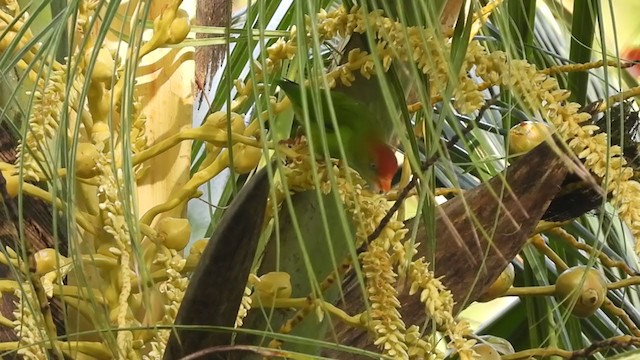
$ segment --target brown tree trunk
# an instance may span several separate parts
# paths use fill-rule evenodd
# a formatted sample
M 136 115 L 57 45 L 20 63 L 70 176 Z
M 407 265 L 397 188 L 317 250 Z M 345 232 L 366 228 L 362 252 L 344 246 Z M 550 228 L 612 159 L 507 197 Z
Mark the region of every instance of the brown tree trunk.
M 208 86 L 220 63 L 225 55 L 226 45 L 216 45 L 214 46 L 207 46 L 197 47 L 195 52 L 196 70 L 196 78 L 202 85 L 205 90 Z M 208 26 L 226 26 L 230 20 L 232 1 L 228 0 L 197 0 L 196 19 L 197 25 Z M 209 38 L 210 34 L 202 34 L 198 33 L 195 38 Z

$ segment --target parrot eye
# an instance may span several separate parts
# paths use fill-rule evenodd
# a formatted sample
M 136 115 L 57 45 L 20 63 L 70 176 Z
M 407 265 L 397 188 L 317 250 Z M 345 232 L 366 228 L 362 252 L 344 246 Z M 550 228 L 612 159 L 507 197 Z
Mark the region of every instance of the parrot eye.
M 370 169 L 376 172 L 377 172 L 378 167 L 376 163 L 374 162 L 373 162 L 369 164 Z

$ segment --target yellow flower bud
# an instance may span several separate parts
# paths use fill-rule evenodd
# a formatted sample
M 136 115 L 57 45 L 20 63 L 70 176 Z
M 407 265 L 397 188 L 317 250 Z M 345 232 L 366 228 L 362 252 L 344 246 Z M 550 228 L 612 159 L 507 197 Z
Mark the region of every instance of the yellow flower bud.
M 233 146 L 233 168 L 236 173 L 243 174 L 247 173 L 251 171 L 256 168 L 262 156 L 262 151 L 258 148 L 239 143 Z
M 213 126 L 216 128 L 227 131 L 227 125 L 226 112 L 219 111 L 210 115 L 206 118 L 205 123 L 208 126 Z M 243 117 L 239 114 L 232 112 L 231 115 L 231 132 L 239 134 L 243 134 L 245 127 L 244 121 Z
M 58 267 L 58 264 L 62 264 L 65 259 L 62 255 L 58 254 L 55 249 L 51 248 L 47 248 L 37 251 L 34 255 L 36 266 L 36 274 L 42 275 L 55 269 Z
M 254 296 L 259 298 L 263 302 L 268 302 L 278 298 L 287 298 L 291 297 L 292 291 L 291 278 L 289 274 L 285 272 L 270 272 L 261 276 L 258 281 L 255 281 L 254 286 L 255 292 Z
M 166 42 L 168 44 L 177 44 L 181 42 L 186 38 L 190 31 L 191 27 L 189 17 L 187 12 L 182 9 L 178 9 L 176 15 L 169 28 L 168 38 Z
M 76 157 L 75 162 L 75 172 L 78 177 L 86 179 L 91 178 L 97 175 L 98 173 L 96 166 L 96 161 L 99 155 L 99 153 L 94 145 L 90 143 L 79 143 L 77 149 Z
M 185 248 L 189 241 L 191 234 L 191 228 L 188 219 L 183 218 L 165 217 L 160 220 L 157 225 L 156 228 L 161 241 L 167 248 L 179 251 Z
M 13 174 L 9 171 L 2 171 L 2 174 L 5 179 L 6 183 L 6 188 L 8 195 L 12 198 L 16 197 L 19 191 L 20 183 L 19 176 Z

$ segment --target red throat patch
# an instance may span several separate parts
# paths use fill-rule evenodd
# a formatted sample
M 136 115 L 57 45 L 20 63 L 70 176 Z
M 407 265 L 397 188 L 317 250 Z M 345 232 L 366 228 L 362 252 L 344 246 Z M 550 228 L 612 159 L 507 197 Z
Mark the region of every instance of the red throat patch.
M 373 147 L 373 151 L 375 155 L 376 165 L 377 165 L 378 177 L 380 181 L 385 181 L 389 183 L 394 176 L 397 171 L 398 167 L 398 163 L 394 152 L 392 148 L 386 144 L 383 143 L 379 144 L 375 144 Z

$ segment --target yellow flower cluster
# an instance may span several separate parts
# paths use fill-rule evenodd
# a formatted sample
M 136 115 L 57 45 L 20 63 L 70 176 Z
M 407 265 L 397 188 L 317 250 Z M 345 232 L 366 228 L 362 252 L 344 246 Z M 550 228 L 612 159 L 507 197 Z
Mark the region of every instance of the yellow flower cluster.
M 432 320 L 439 328 L 444 328 L 446 333 L 450 339 L 449 347 L 456 351 L 462 359 L 473 359 L 474 352 L 471 348 L 476 343 L 475 340 L 467 340 L 466 338 L 471 332 L 466 321 L 457 321 L 453 316 L 454 299 L 450 291 L 446 289 L 440 280 L 434 276 L 433 272 L 429 270 L 428 265 L 422 257 L 409 264 L 409 273 L 408 278 L 411 284 L 409 294 L 412 295 L 420 292 L 420 301 L 425 304 L 425 311 L 427 318 Z
M 447 346 L 452 349 L 459 355 L 460 360 L 472 360 L 479 359 L 478 355 L 472 348 L 478 341 L 471 339 L 467 339 L 468 335 L 471 335 L 472 332 L 467 321 L 463 320 L 452 324 L 447 329 L 446 333 L 451 340 Z
M 20 167 L 26 181 L 41 181 L 49 169 L 45 167 L 52 164 L 55 150 L 51 148 L 51 143 L 58 134 L 61 114 L 65 105 L 72 109 L 77 109 L 78 101 L 84 82 L 84 64 L 68 64 L 70 69 L 77 65 L 76 72 L 71 80 L 71 86 L 67 89 L 66 85 L 67 79 L 67 70 L 54 60 L 49 58 L 53 65 L 43 67 L 42 72 L 48 76 L 35 77 L 36 88 L 33 94 L 34 101 L 29 115 L 27 132 L 23 143 L 19 144 L 17 150 L 19 163 L 16 167 L 16 173 Z M 93 13 L 97 4 L 95 0 L 81 2 L 79 13 L 79 21 L 84 18 L 88 19 Z M 8 36 L 5 41 L 0 41 L 0 52 L 10 44 L 12 39 Z M 33 35 L 27 30 L 25 40 Z M 75 59 L 79 58 L 77 53 L 69 59 Z M 28 52 L 23 61 L 27 61 L 30 55 Z M 11 6 L 19 9 L 18 5 L 12 2 Z M 83 28 L 85 31 L 87 26 L 85 20 Z M 21 20 L 16 23 L 24 25 Z M 24 41 L 19 45 L 27 45 Z M 2 19 L 0 24 L 6 20 Z
M 437 34 L 432 28 L 409 27 L 385 17 L 380 9 L 367 14 L 357 7 L 349 9 L 340 7 L 331 11 L 322 10 L 316 16 L 318 35 L 321 41 L 332 39 L 338 36 L 345 37 L 355 33 L 365 33 L 368 23 L 378 39 L 374 53 L 380 58 L 384 71 L 388 70 L 394 60 L 415 62 L 422 72 L 429 75 L 432 96 L 442 94 L 453 80 L 453 90 L 454 106 L 461 114 L 469 114 L 484 105 L 484 99 L 475 82 L 467 77 L 468 72 L 475 64 L 471 61 L 479 57 L 472 46 L 465 57 L 465 61 L 458 74 L 450 74 L 450 42 Z M 338 79 L 347 87 L 356 79 L 352 72 L 359 71 L 366 79 L 375 73 L 373 56 L 358 49 L 353 49 L 347 55 L 349 61 L 326 74 L 331 88 Z M 296 54 L 296 45 L 295 36 L 297 32 L 294 28 L 288 41 L 279 40 L 267 50 L 270 62 L 274 69 L 283 59 L 290 59 Z M 311 18 L 307 16 L 306 27 L 307 39 L 311 39 Z
M 304 138 L 292 147 L 293 152 L 299 155 L 291 159 L 289 163 L 284 169 L 284 174 L 286 177 L 288 190 L 294 192 L 300 192 L 315 189 L 314 173 L 320 184 L 319 190 L 324 194 L 328 194 L 331 190 L 331 184 L 329 180 L 329 171 L 333 171 L 334 176 L 340 176 L 342 170 L 335 163 L 331 163 L 329 169 L 325 162 L 312 163 L 309 153 L 309 146 Z
M 87 0 L 79 2 L 78 12 L 78 16 L 76 22 L 76 30 L 85 36 L 88 36 L 89 26 L 91 21 L 91 17 L 95 12 L 96 7 L 99 4 L 99 0 Z
M 380 347 L 385 355 L 399 359 L 408 358 L 408 347 L 406 343 L 406 327 L 398 310 L 402 306 L 397 298 L 397 292 L 394 286 L 396 278 L 389 253 L 384 249 L 377 240 L 369 244 L 367 251 L 361 254 L 360 258 L 366 282 L 367 297 L 371 303 L 369 313 L 370 319 L 369 323 L 375 337 L 374 344 Z
M 41 314 L 37 311 L 39 307 L 36 305 L 38 302 L 35 297 L 31 283 L 25 281 L 20 289 L 16 289 L 14 293 L 18 300 L 15 304 L 15 308 L 13 314 L 16 320 L 14 322 L 14 329 L 19 341 L 19 346 L 17 350 L 18 355 L 26 359 L 38 360 L 47 358 L 47 350 L 44 348 L 46 335 L 45 330 L 39 325 L 43 322 Z
M 636 239 L 640 239 L 640 206 L 634 199 L 640 198 L 640 184 L 632 179 L 633 171 L 621 155 L 620 146 L 608 146 L 607 134 L 603 133 L 593 136 L 600 128 L 587 122 L 591 116 L 586 113 L 579 113 L 580 105 L 576 103 L 566 103 L 571 93 L 560 88 L 557 80 L 539 71 L 532 65 L 522 60 L 507 61 L 506 53 L 497 51 L 489 54 L 478 42 L 472 42 L 470 46 L 475 47 L 476 74 L 487 82 L 509 86 L 519 95 L 526 106 L 553 124 L 561 138 L 567 141 L 569 148 L 583 161 L 585 166 L 602 181 L 609 180 L 603 186 L 612 196 L 611 203 L 617 208 L 621 218 L 628 225 Z M 640 242 L 636 241 L 636 252 L 640 254 Z
M 168 302 L 164 307 L 164 315 L 158 324 L 165 325 L 170 325 L 174 323 L 188 284 L 188 278 L 181 274 L 187 261 L 174 249 L 167 249 L 168 252 L 158 254 L 152 263 L 166 269 L 168 279 L 162 282 L 158 286 L 159 292 L 164 295 L 164 300 Z M 163 355 L 171 332 L 168 328 L 155 332 L 153 340 L 146 345 L 151 348 L 148 354 L 144 355 L 143 359 L 147 360 L 160 359 Z
M 420 292 L 420 299 L 425 305 L 425 311 L 428 317 L 438 326 L 446 326 L 453 321 L 452 315 L 454 302 L 451 292 L 445 288 L 439 279 L 435 278 L 434 274 L 429 270 L 424 258 L 420 258 L 412 262 L 409 268 L 408 278 L 411 283 L 409 294 L 412 295 Z
M 537 111 L 546 119 L 554 125 L 558 134 L 566 141 L 569 147 L 584 163 L 585 167 L 600 179 L 605 190 L 612 195 L 611 204 L 617 208 L 620 217 L 629 227 L 636 239 L 636 252 L 640 254 L 640 205 L 640 184 L 633 179 L 633 171 L 622 156 L 622 152 L 620 146 L 609 146 L 607 133 L 594 134 L 600 127 L 586 122 L 590 119 L 590 115 L 586 113 L 579 113 L 580 105 L 576 103 L 565 103 L 571 94 L 567 90 L 560 89 L 556 80 L 536 70 L 534 66 L 524 61 L 510 61 L 509 70 L 503 73 L 502 82 L 513 87 L 532 110 Z
M 133 332 L 124 328 L 131 327 L 132 316 L 130 312 L 128 303 L 132 286 L 130 265 L 132 249 L 131 247 L 132 235 L 128 228 L 125 216 L 125 210 L 121 198 L 120 184 L 124 183 L 122 169 L 117 169 L 114 173 L 110 159 L 101 153 L 96 163 L 101 175 L 98 176 L 100 185 L 97 190 L 100 213 L 104 232 L 107 234 L 96 247 L 98 252 L 106 248 L 107 252 L 118 259 L 119 267 L 117 274 L 118 282 L 104 285 L 109 286 L 117 286 L 117 303 L 112 305 L 115 325 L 122 330 L 117 332 L 117 342 L 122 355 L 129 356 L 133 349 Z
M 407 330 L 405 337 L 409 348 L 408 353 L 410 359 L 439 360 L 444 359 L 444 354 L 443 354 L 435 348 L 434 343 L 430 338 L 430 334 L 424 335 L 416 325 L 412 325 Z
M 64 97 L 66 76 L 64 71 L 55 71 L 46 83 L 43 81 L 39 81 L 37 90 L 33 94 L 34 101 L 28 124 L 28 129 L 24 140 L 17 148 L 19 162 L 22 157 L 22 162 L 21 167 L 26 180 L 39 181 L 43 178 L 43 172 L 41 167 L 48 163 L 46 159 L 51 157 L 50 141 L 55 137 L 59 128 L 59 120 Z
M 252 301 L 251 297 L 252 291 L 251 287 L 245 285 L 245 288 L 241 302 L 236 319 L 234 325 L 235 329 L 236 328 L 242 327 L 244 319 L 248 314 L 249 310 L 251 309 Z

